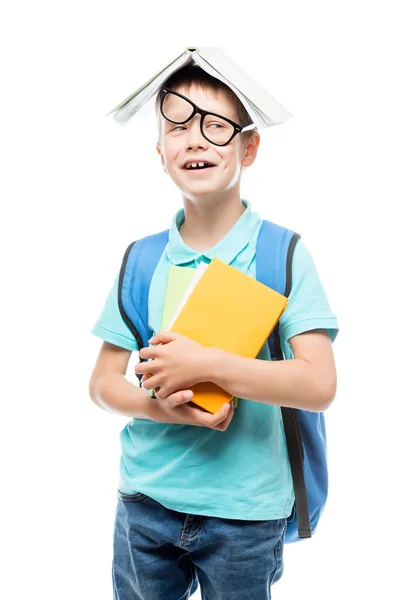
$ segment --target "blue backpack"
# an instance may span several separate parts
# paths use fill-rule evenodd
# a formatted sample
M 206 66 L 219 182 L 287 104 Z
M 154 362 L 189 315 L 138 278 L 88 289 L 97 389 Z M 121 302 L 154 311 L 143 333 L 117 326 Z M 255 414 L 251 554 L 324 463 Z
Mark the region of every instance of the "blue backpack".
M 326 503 L 328 488 L 326 437 L 324 414 L 320 412 L 313 412 L 285 407 L 281 407 L 283 421 L 294 488 L 295 502 L 291 515 L 287 518 L 286 543 L 296 542 L 304 538 L 310 538 L 315 530 Z M 148 293 L 153 274 L 169 238 L 169 229 L 159 233 L 145 237 L 130 244 L 124 255 L 119 278 L 118 300 L 121 316 L 136 339 L 139 349 L 149 345 L 149 340 L 153 334 L 148 324 Z M 295 246 L 301 235 L 268 221 L 264 220 L 258 236 L 256 251 L 256 279 L 287 297 L 290 293 L 292 280 L 292 259 Z M 269 337 L 268 342 L 272 360 L 283 360 L 278 323 Z M 137 376 L 141 385 L 142 374 Z

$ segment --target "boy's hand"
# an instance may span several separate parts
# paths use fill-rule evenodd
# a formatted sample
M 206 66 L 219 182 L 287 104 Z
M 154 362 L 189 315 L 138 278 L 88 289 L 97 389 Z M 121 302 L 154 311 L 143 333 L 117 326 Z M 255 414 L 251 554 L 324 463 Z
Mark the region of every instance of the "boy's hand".
M 160 331 L 149 341 L 151 345 L 140 350 L 139 355 L 143 358 L 153 360 L 139 363 L 135 366 L 135 374 L 151 373 L 143 387 L 148 390 L 159 388 L 158 397 L 165 399 L 176 391 L 189 389 L 195 384 L 210 380 L 208 376 L 210 361 L 210 349 L 187 337 L 178 333 Z
M 191 402 L 194 393 L 188 390 L 173 393 L 165 398 L 158 398 L 157 391 L 155 388 L 156 398 L 149 397 L 149 402 L 153 402 L 152 417 L 154 421 L 175 424 L 180 424 L 206 427 L 220 431 L 226 431 L 232 419 L 234 413 L 233 402 L 225 403 L 218 413 L 212 414 Z M 142 381 L 146 380 L 148 376 L 144 375 Z M 189 398 L 184 396 L 189 393 Z

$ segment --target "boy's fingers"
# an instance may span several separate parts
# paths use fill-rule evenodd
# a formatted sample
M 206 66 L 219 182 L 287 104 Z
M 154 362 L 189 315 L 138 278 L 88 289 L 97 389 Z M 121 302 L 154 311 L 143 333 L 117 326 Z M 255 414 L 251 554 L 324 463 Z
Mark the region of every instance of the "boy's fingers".
M 170 395 L 163 401 L 171 408 L 176 408 L 183 405 L 186 405 L 191 414 L 195 424 L 215 429 L 225 430 L 230 423 L 226 423 L 224 428 L 223 422 L 226 422 L 231 414 L 233 415 L 233 407 L 232 402 L 224 404 L 222 408 L 217 413 L 212 414 L 190 401 L 193 397 L 193 392 L 190 390 L 183 390 Z
M 219 420 L 217 424 L 213 425 L 213 429 L 220 431 L 226 431 L 231 422 L 233 417 L 234 411 L 233 407 L 229 407 L 229 408 L 226 414 L 222 419 L 223 420 Z
M 193 396 L 192 392 L 188 390 L 184 391 L 182 391 L 172 394 L 166 399 L 166 403 L 172 408 L 185 404 L 189 402 Z
M 214 417 L 221 419 L 221 418 L 224 419 L 228 414 L 231 407 L 231 404 L 229 403 L 225 403 L 218 412 L 214 414 Z
M 208 415 L 207 420 L 208 420 L 210 425 L 215 427 L 216 426 L 222 422 L 228 417 L 231 407 L 229 403 L 225 403 L 221 409 L 216 413 L 212 415 L 210 414 Z

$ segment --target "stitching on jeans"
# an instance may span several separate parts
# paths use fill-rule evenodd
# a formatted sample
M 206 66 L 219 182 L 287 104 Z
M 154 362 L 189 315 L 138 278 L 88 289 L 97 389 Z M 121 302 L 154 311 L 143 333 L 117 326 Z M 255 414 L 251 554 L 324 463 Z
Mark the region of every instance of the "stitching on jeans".
M 277 540 L 274 546 L 273 554 L 275 559 L 275 565 L 273 570 L 271 574 L 271 582 L 272 582 L 274 578 L 277 571 L 278 565 L 278 559 L 276 551 L 277 547 L 279 543 L 280 539 L 278 535 L 279 520 L 275 520 L 276 526 L 276 538 Z
M 178 545 L 184 548 L 187 543 L 194 540 L 200 534 L 204 527 L 205 523 L 205 518 L 200 516 L 200 524 L 195 532 L 189 537 L 188 527 L 187 526 L 188 519 L 193 515 L 187 514 L 182 528 Z
M 198 530 L 191 536 L 193 537 L 187 538 L 186 542 L 187 541 L 193 541 L 201 532 L 204 528 L 205 522 L 205 520 L 202 516 L 201 519 L 200 524 L 198 528 Z
M 191 594 L 190 595 L 191 589 L 195 579 L 193 565 L 190 555 L 189 556 L 189 564 L 191 580 L 188 587 L 185 595 L 184 600 L 188 600 L 189 599 Z
M 283 531 L 276 544 L 274 548 L 275 564 L 276 562 L 271 578 L 271 583 L 274 581 L 276 574 L 278 570 L 278 556 L 276 553 L 277 547 L 280 547 L 281 551 L 282 553 L 284 549 L 280 546 L 284 546 L 284 539 L 287 527 L 287 519 L 285 519 L 285 521 Z M 278 521 L 277 521 L 277 527 L 278 525 Z
M 185 519 L 181 532 L 178 545 L 180 545 L 184 547 L 186 540 L 186 536 L 185 532 L 187 527 L 187 522 L 189 518 L 190 515 L 188 513 L 185 518 Z
M 122 492 L 118 491 L 118 496 L 121 501 L 134 503 L 143 500 L 146 496 L 146 495 L 140 492 L 138 492 L 134 494 L 126 494 Z

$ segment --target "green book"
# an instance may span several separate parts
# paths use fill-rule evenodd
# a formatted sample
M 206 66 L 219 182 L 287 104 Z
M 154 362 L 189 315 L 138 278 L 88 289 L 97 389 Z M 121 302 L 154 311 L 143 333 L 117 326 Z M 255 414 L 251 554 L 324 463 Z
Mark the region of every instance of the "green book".
M 161 330 L 168 330 L 172 320 L 186 292 L 192 281 L 197 269 L 188 267 L 182 267 L 171 265 L 169 269 L 164 300 L 164 303 L 161 322 Z M 233 406 L 237 408 L 238 399 L 234 397 L 233 400 Z
M 196 272 L 195 268 L 182 267 L 171 265 L 169 269 L 164 300 L 164 303 L 161 322 L 161 330 L 168 330 L 168 329 L 180 303 Z

